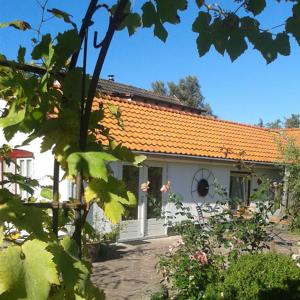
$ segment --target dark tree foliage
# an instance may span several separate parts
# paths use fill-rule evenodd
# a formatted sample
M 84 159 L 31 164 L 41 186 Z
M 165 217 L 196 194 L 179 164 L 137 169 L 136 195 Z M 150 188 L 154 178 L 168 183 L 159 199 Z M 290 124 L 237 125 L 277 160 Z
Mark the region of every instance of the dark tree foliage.
M 268 123 L 264 124 L 263 120 L 260 118 L 258 123 L 256 125 L 260 127 L 264 127 L 272 129 L 283 128 L 300 128 L 300 114 L 291 114 L 291 116 L 287 118 L 284 118 L 284 121 L 279 119 L 276 120 Z
M 160 81 L 156 81 L 152 83 L 152 90 L 159 95 L 163 95 L 174 96 L 180 100 L 182 104 L 192 107 L 197 108 L 203 109 L 207 110 L 207 114 L 212 115 L 212 110 L 209 104 L 204 101 L 204 96 L 202 95 L 201 88 L 198 78 L 194 76 L 189 75 L 184 78 L 180 79 L 178 83 L 171 81 L 167 83 L 167 87 L 164 82 Z

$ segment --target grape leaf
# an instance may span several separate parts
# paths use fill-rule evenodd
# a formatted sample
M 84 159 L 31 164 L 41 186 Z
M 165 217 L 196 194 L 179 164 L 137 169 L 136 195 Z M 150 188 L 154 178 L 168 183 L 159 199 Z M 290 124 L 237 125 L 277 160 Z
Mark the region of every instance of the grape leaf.
M 167 40 L 168 34 L 167 30 L 165 28 L 160 21 L 159 21 L 155 23 L 154 31 L 154 35 L 158 37 L 158 38 L 164 42 Z
M 273 61 L 277 58 L 277 52 L 276 45 L 272 37 L 272 34 L 269 32 L 261 32 L 257 37 L 255 44 L 255 49 L 257 49 L 263 56 L 267 62 L 268 64 Z
M 246 5 L 247 10 L 251 11 L 254 14 L 252 15 L 257 15 L 259 14 L 265 9 L 266 5 L 266 1 L 264 0 L 249 0 Z
M 129 36 L 133 35 L 136 32 L 137 28 L 141 26 L 141 18 L 139 14 L 135 13 L 129 13 L 118 29 L 121 30 L 125 27 L 127 28 Z
M 150 27 L 158 21 L 156 20 L 159 20 L 158 14 L 157 13 L 155 7 L 152 2 L 148 1 L 142 6 L 142 11 L 143 11 L 142 15 L 142 19 L 143 27 Z
M 290 45 L 289 38 L 288 34 L 284 33 L 278 33 L 276 36 L 275 42 L 277 49 L 277 50 L 281 55 L 288 56 L 290 55 L 291 51 Z
M 0 118 L 0 128 L 4 128 L 12 126 L 17 124 L 23 121 L 25 117 L 26 107 L 22 107 L 18 109 L 17 106 L 16 102 L 14 101 L 15 102 L 11 103 L 7 116 Z
M 298 16 L 294 16 L 289 18 L 288 18 L 286 22 L 286 30 L 287 32 L 292 34 L 300 46 L 300 17 Z
M 200 33 L 205 32 L 209 32 L 210 30 L 211 15 L 208 13 L 201 11 L 200 11 L 192 26 L 192 30 L 195 32 Z
M 63 19 L 65 23 L 69 23 L 70 24 L 75 28 L 77 27 L 75 23 L 71 20 L 72 15 L 69 14 L 61 10 L 54 8 L 52 9 L 47 9 L 48 12 L 52 14 L 56 17 L 60 19 Z
M 51 284 L 59 284 L 59 280 L 55 265 L 53 261 L 53 255 L 45 249 L 48 244 L 39 240 L 31 240 L 26 242 L 21 246 L 12 246 L 5 249 L 0 252 L 0 295 L 4 293 L 11 298 L 6 299 L 10 299 L 23 298 L 33 300 L 40 300 L 47 299 L 50 291 Z M 25 295 L 19 295 L 23 293 L 25 292 Z
M 109 175 L 108 182 L 100 179 L 94 179 L 89 183 L 85 191 L 85 198 L 87 202 L 94 200 L 96 200 L 99 206 L 103 209 L 106 216 L 113 224 L 117 223 L 121 220 L 121 216 L 125 213 L 125 206 L 130 207 L 136 205 L 136 199 L 133 193 L 126 191 L 125 184 L 121 181 Z
M 117 161 L 118 159 L 112 155 L 104 152 L 76 152 L 69 155 L 67 159 L 69 175 L 77 176 L 78 171 L 82 171 L 85 177 L 90 177 L 102 179 L 107 181 L 108 177 L 107 172 L 106 162 Z
M 31 54 L 32 58 L 32 59 L 37 60 L 47 57 L 49 54 L 49 49 L 52 42 L 52 39 L 50 34 L 45 34 L 47 35 L 43 35 L 42 38 L 41 42 L 35 46 Z
M 129 162 L 136 166 L 137 166 L 143 162 L 147 157 L 144 155 L 137 155 L 135 154 L 127 148 L 123 146 L 120 144 L 116 145 L 115 142 L 111 141 L 109 145 L 110 146 L 110 150 L 113 156 L 114 156 L 120 160 Z
M 245 51 L 248 47 L 243 35 L 242 34 L 240 31 L 236 31 L 231 34 L 230 35 L 229 39 L 227 42 L 226 46 L 226 50 L 230 57 L 232 62 L 233 61 L 236 60 L 241 54 L 245 52 Z
M 31 29 L 31 25 L 28 23 L 24 21 L 18 20 L 14 20 L 14 21 L 2 23 L 0 23 L 0 28 L 11 27 L 13 27 L 20 30 L 24 31 L 30 29 Z
M 178 15 L 178 10 L 185 10 L 187 7 L 187 1 L 185 0 L 156 0 L 157 11 L 159 15 L 160 19 L 162 23 L 167 22 L 171 23 L 172 24 L 176 24 L 180 22 L 180 19 Z

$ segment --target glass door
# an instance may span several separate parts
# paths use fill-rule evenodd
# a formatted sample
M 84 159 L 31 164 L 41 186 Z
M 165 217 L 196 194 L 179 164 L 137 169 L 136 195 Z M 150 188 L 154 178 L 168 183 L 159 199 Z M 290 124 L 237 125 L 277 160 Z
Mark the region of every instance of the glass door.
M 152 165 L 147 168 L 147 179 L 149 182 L 149 187 L 148 194 L 146 198 L 146 211 L 145 216 L 146 214 L 145 223 L 145 236 L 160 236 L 166 234 L 165 220 L 162 216 L 162 212 L 164 203 L 164 196 L 160 190 L 162 186 L 165 181 L 165 167 L 158 165 Z
M 131 165 L 123 165 L 122 170 L 122 179 L 124 182 L 128 191 L 130 191 L 136 196 L 137 202 L 136 206 L 130 208 L 126 208 L 126 211 L 121 223 L 121 230 L 119 236 L 119 240 L 128 240 L 132 239 L 141 238 L 143 234 L 142 233 L 142 226 L 141 222 L 142 220 L 140 212 L 141 211 L 140 204 L 140 194 L 139 190 L 140 182 L 140 170 L 142 169 Z

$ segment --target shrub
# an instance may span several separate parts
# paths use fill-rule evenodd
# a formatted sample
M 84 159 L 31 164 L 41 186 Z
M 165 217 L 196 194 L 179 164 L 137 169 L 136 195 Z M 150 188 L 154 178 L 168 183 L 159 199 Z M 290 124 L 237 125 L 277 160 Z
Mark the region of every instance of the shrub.
M 224 279 L 219 290 L 218 294 L 223 296 L 219 299 L 242 300 L 267 300 L 269 299 L 276 300 L 289 299 L 287 300 L 300 299 L 300 270 L 295 263 L 290 257 L 280 254 L 270 253 L 265 254 L 261 254 L 243 255 L 224 272 Z

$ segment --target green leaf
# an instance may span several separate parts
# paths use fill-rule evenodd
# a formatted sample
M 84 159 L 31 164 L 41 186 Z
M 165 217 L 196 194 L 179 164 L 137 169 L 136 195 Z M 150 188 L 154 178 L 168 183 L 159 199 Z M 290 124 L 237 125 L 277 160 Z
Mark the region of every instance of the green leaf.
M 241 54 L 245 52 L 245 51 L 248 47 L 243 35 L 242 34 L 240 31 L 236 31 L 231 34 L 229 39 L 226 45 L 226 50 L 230 57 L 232 61 L 236 60 Z
M 32 58 L 32 59 L 37 60 L 48 57 L 50 48 L 52 43 L 52 39 L 50 34 L 45 34 L 47 35 L 43 35 L 42 38 L 41 42 L 35 46 L 31 54 Z
M 4 172 L 3 174 L 4 176 L 4 182 L 8 181 L 10 183 L 17 184 L 20 188 L 21 189 L 31 194 L 31 196 L 34 192 L 34 188 L 38 187 L 39 185 L 38 181 L 27 177 L 25 177 L 19 174 L 16 174 Z
M 22 272 L 21 247 L 17 246 L 12 246 L 0 251 L 0 262 L 1 260 L 0 269 L 0 299 L 1 297 L 2 294 L 4 299 L 13 299 L 22 298 L 26 296 L 25 285 L 24 287 Z
M 159 15 L 160 19 L 162 23 L 167 22 L 171 23 L 172 24 L 176 24 L 180 22 L 180 19 L 178 15 L 178 10 L 185 10 L 187 7 L 187 1 L 185 0 L 156 0 L 157 11 Z
M 71 55 L 79 49 L 80 45 L 80 40 L 78 32 L 76 29 L 72 29 L 58 34 L 56 40 L 57 38 L 57 43 L 54 47 L 55 54 L 56 60 L 58 67 L 62 67 L 66 65 L 67 62 Z
M 158 23 L 155 23 L 154 31 L 154 35 L 158 37 L 158 38 L 164 42 L 165 42 L 168 36 L 168 32 L 167 31 L 164 27 L 161 22 L 156 22 Z
M 142 15 L 142 19 L 143 27 L 150 27 L 158 21 L 159 19 L 158 15 L 156 11 L 155 7 L 151 1 L 147 1 L 142 7 L 143 14 Z
M 61 10 L 54 8 L 52 9 L 47 9 L 48 12 L 52 14 L 56 17 L 60 19 L 63 19 L 65 23 L 67 23 L 72 24 L 75 29 L 77 27 L 75 23 L 71 20 L 72 15 L 69 14 Z
M 75 152 L 68 156 L 67 161 L 68 165 L 69 175 L 75 176 L 81 170 L 86 178 L 90 177 L 102 179 L 107 181 L 108 177 L 107 172 L 106 162 L 117 161 L 118 159 L 112 155 L 108 153 L 102 152 Z
M 212 39 L 212 42 L 215 48 L 220 54 L 224 55 L 225 50 L 228 39 L 229 33 L 226 29 L 224 25 L 223 20 L 220 18 L 215 18 L 213 23 L 212 23 L 210 27 Z
M 18 52 L 17 61 L 20 63 L 25 63 L 25 59 L 26 49 L 25 47 L 21 47 L 20 45 Z
M 266 60 L 268 64 L 273 61 L 277 58 L 277 49 L 276 44 L 272 37 L 272 34 L 269 32 L 263 32 L 259 34 L 256 40 L 255 47 L 263 56 Z
M 59 284 L 59 281 L 52 254 L 46 250 L 47 243 L 37 240 L 26 241 L 22 246 L 13 246 L 1 251 L 0 254 L 0 295 L 6 292 L 7 299 L 20 298 L 24 298 L 32 300 L 40 300 L 47 299 L 49 295 L 51 284 Z
M 195 32 L 200 33 L 206 32 L 206 33 L 210 32 L 210 28 L 211 16 L 210 14 L 202 11 L 200 11 L 192 26 L 192 30 Z
M 289 18 L 288 18 L 286 22 L 286 30 L 287 32 L 292 34 L 300 46 L 300 17 L 298 16 L 294 16 Z
M 111 176 L 110 175 L 107 182 L 100 179 L 93 179 L 88 185 L 85 191 L 85 198 L 87 202 L 94 200 L 96 200 L 98 204 L 104 211 L 106 217 L 114 224 L 120 222 L 121 218 L 125 211 L 125 206 L 130 207 L 136 205 L 136 199 L 133 193 L 126 191 L 125 184 L 121 181 Z
M 240 19 L 241 26 L 241 30 L 243 31 L 244 36 L 246 36 L 250 42 L 254 45 L 259 34 L 260 34 L 259 25 L 260 25 L 258 21 L 256 19 L 249 17 L 245 17 Z
M 52 200 L 53 198 L 53 192 L 51 188 L 45 187 L 41 189 L 40 196 L 48 200 Z
M 211 34 L 206 32 L 202 32 L 198 37 L 196 41 L 197 45 L 198 52 L 200 57 L 204 56 L 210 49 L 210 48 L 212 44 Z
M 204 3 L 204 0 L 196 0 L 196 5 L 197 3 L 198 8 L 201 8 Z
M 25 107 L 19 108 L 17 108 L 17 105 L 15 101 L 10 105 L 10 107 L 7 116 L 0 118 L 0 128 L 4 128 L 9 127 L 13 125 L 15 125 L 23 121 L 25 117 L 26 108 Z
M 59 281 L 55 265 L 53 261 L 53 255 L 45 249 L 48 244 L 44 242 L 38 240 L 26 241 L 22 246 L 22 251 L 25 257 L 23 264 L 23 270 L 25 285 L 26 286 L 27 298 L 31 300 L 38 300 L 47 299 L 49 294 L 51 284 L 59 284 Z
M 121 25 L 120 25 L 119 29 L 122 30 L 126 26 L 129 34 L 129 36 L 133 35 L 136 31 L 137 28 L 141 26 L 141 18 L 139 14 L 135 13 L 129 13 Z
M 0 191 L 0 226 L 6 222 L 12 223 L 19 231 L 24 230 L 32 235 L 42 239 L 47 236 L 43 229 L 43 223 L 47 217 L 46 213 L 40 209 L 35 207 L 31 207 L 25 206 L 19 197 L 12 194 L 6 189 L 2 188 Z
M 288 34 L 284 33 L 278 33 L 276 36 L 275 42 L 277 47 L 277 50 L 281 55 L 288 56 L 290 55 L 291 51 L 290 45 L 289 38 Z
M 120 144 L 117 145 L 113 142 L 110 143 L 111 151 L 112 155 L 122 161 L 130 162 L 131 163 L 136 166 L 137 166 L 145 160 L 146 160 L 147 157 L 144 155 L 137 155 L 135 154 L 126 147 L 125 147 Z
M 264 0 L 249 0 L 246 5 L 247 10 L 251 11 L 254 14 L 252 15 L 257 15 L 259 14 L 265 9 L 266 5 L 266 1 Z
M 26 30 L 31 29 L 31 28 L 30 24 L 24 21 L 16 20 L 13 21 L 4 23 L 0 23 L 0 28 L 4 28 L 9 26 L 12 27 L 16 28 L 16 29 L 25 31 Z
M 300 2 L 298 1 L 293 7 L 292 12 L 293 10 L 293 16 L 298 17 L 300 17 Z

